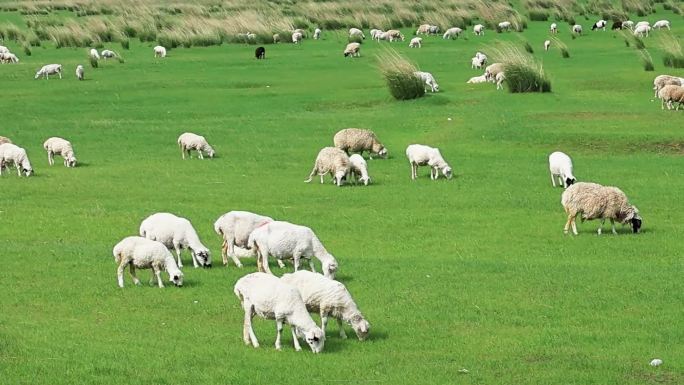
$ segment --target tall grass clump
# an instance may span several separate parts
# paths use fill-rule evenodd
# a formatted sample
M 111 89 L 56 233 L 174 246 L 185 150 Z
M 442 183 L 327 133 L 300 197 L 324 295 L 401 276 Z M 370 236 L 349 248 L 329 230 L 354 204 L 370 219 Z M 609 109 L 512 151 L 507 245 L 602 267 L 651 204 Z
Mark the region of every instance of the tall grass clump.
M 526 41 L 525 43 L 524 41 L 524 47 L 527 52 L 531 54 L 535 53 L 534 52 L 533 48 L 530 43 Z
M 551 82 L 543 71 L 543 67 L 539 63 L 535 62 L 534 58 L 511 43 L 505 43 L 499 48 L 491 49 L 494 60 L 503 64 L 506 77 L 506 82 L 509 92 L 514 93 L 541 92 L 551 92 Z
M 415 76 L 414 72 L 418 70 L 414 64 L 391 48 L 377 56 L 379 69 L 385 80 L 392 96 L 398 100 L 406 100 L 419 98 L 425 95 L 425 90 L 422 81 Z
M 681 45 L 677 38 L 671 34 L 667 33 L 669 34 L 661 35 L 660 45 L 663 51 L 663 64 L 668 67 L 677 68 L 684 68 L 684 53 Z
M 532 8 L 528 10 L 529 19 L 532 21 L 547 21 L 550 15 L 548 11 L 542 8 Z
M 643 17 L 655 12 L 655 9 L 651 0 L 621 0 L 621 5 L 623 10 L 629 13 L 636 13 L 638 16 Z
M 29 43 L 25 42 L 22 45 L 22 47 L 23 51 L 26 56 L 30 56 L 32 55 L 32 51 L 31 46 Z
M 120 43 L 123 49 L 128 50 L 130 49 L 130 40 L 127 38 L 125 38 L 121 40 Z
M 652 58 L 648 51 L 645 49 L 640 49 L 637 51 L 641 62 L 643 67 L 645 71 L 654 71 L 654 66 Z
M 567 45 L 558 38 L 554 36 L 549 39 L 552 41 L 552 46 L 558 47 L 559 50 L 561 54 L 562 58 L 569 58 L 570 56 L 569 51 Z

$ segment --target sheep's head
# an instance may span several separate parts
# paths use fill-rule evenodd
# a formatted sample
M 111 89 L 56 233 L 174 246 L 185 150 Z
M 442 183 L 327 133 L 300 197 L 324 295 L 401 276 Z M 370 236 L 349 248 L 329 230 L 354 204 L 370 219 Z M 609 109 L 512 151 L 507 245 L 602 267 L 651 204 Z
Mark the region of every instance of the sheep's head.
M 195 252 L 195 256 L 200 265 L 205 268 L 211 268 L 212 266 L 210 254 L 209 250 L 205 249 L 201 250 L 199 250 Z
M 320 353 L 323 349 L 325 340 L 325 336 L 323 332 L 320 328 L 316 327 L 311 330 L 304 333 L 305 340 L 310 347 L 313 353 Z
M 366 176 L 362 176 L 359 180 L 366 186 L 370 183 L 370 177 Z
M 570 186 L 576 182 L 576 180 L 577 179 L 573 178 L 568 177 L 567 179 L 566 177 L 566 186 Z
M 170 274 L 170 282 L 174 284 L 174 285 L 178 287 L 182 287 L 183 285 L 183 274 L 179 269 L 176 273 L 172 274 Z
M 344 53 L 344 57 L 348 57 L 351 53 L 352 52 L 345 51 Z
M 445 166 L 442 170 L 443 175 L 448 179 L 451 179 L 453 176 L 452 170 L 450 166 Z
M 642 218 L 640 217 L 638 209 L 634 206 L 632 206 L 633 212 L 633 213 L 629 219 L 631 223 L 633 231 L 634 234 L 639 233 L 642 225 Z
M 380 143 L 377 142 L 373 144 L 372 148 L 373 152 L 384 158 L 386 158 L 388 153 L 387 149 Z
M 38 79 L 40 77 L 41 73 L 41 71 L 37 71 L 39 72 L 36 72 L 34 79 Z
M 363 341 L 363 340 L 367 339 L 370 329 L 371 324 L 360 316 L 358 316 L 351 320 L 351 324 L 359 340 Z
M 72 156 L 66 159 L 67 166 L 70 167 L 75 167 L 77 163 L 77 161 L 76 157 Z
M 330 261 L 324 262 L 322 267 L 323 269 L 323 275 L 328 278 L 333 279 L 334 279 L 338 268 L 337 262 L 333 260 L 334 261 Z
M 215 156 L 215 152 L 213 148 L 209 145 L 207 145 L 205 150 L 210 158 L 213 158 Z

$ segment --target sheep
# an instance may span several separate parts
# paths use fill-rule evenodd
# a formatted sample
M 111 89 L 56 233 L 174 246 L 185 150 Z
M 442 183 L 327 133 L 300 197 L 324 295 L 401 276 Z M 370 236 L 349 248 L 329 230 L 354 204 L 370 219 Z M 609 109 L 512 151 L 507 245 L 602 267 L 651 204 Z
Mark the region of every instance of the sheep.
M 49 165 L 51 166 L 54 165 L 54 155 L 56 154 L 62 156 L 64 165 L 69 168 L 76 167 L 77 161 L 74 153 L 73 148 L 70 142 L 62 138 L 56 137 L 51 137 L 44 142 L 43 147 L 47 152 Z
M 105 59 L 105 61 L 109 58 L 113 58 L 117 57 L 117 55 L 114 51 L 110 50 L 103 50 L 101 53 L 101 57 Z
M 154 285 L 155 277 L 159 288 L 163 288 L 161 273 L 164 270 L 168 273 L 170 282 L 180 288 L 183 284 L 183 274 L 179 269 L 175 262 L 173 257 L 167 248 L 159 242 L 135 236 L 131 236 L 125 238 L 115 245 L 113 249 L 114 259 L 118 266 L 117 271 L 118 286 L 123 289 L 124 283 L 123 275 L 125 267 L 129 265 L 129 272 L 135 285 L 139 285 L 140 281 L 137 277 L 135 271 L 136 268 L 146 269 L 151 268 L 153 271 L 153 275 L 149 285 Z
M 373 153 L 383 158 L 387 158 L 388 152 L 384 145 L 379 141 L 375 133 L 370 130 L 355 128 L 348 128 L 339 131 L 334 135 L 333 140 L 334 146 L 343 151 L 348 155 L 352 152 L 359 152 L 362 156 L 364 151 L 369 151 L 369 159 L 373 160 Z
M 414 180 L 417 178 L 417 172 L 418 166 L 428 165 L 430 168 L 430 175 L 432 180 L 438 180 L 440 170 L 447 179 L 452 179 L 452 169 L 442 156 L 439 149 L 430 147 L 425 145 L 415 144 L 410 144 L 406 150 L 406 155 L 409 161 L 411 168 L 411 179 Z
M 633 30 L 634 26 L 634 22 L 630 20 L 627 20 L 622 22 L 622 29 L 628 29 Z
M 556 178 L 558 178 L 559 186 L 566 188 L 575 183 L 576 179 L 573 174 L 573 166 L 571 158 L 565 153 L 557 151 L 550 154 L 548 159 L 549 163 L 549 167 L 553 187 L 556 187 Z
M 482 76 L 471 77 L 466 83 L 474 84 L 487 82 L 487 80 L 486 75 L 480 75 Z
M 61 64 L 50 64 L 43 66 L 40 70 L 36 72 L 35 76 L 35 80 L 42 76 L 43 78 L 48 79 L 49 79 L 49 75 L 51 75 L 58 74 L 60 79 L 62 79 L 62 68 Z
M 478 51 L 475 55 L 476 58 L 480 59 L 483 65 L 487 63 L 488 59 L 486 55 Z
M 347 154 L 339 148 L 333 147 L 326 147 L 321 149 L 317 157 L 313 168 L 308 179 L 304 181 L 307 183 L 311 182 L 314 175 L 319 175 L 321 183 L 323 183 L 323 176 L 329 173 L 333 178 L 333 183 L 340 187 L 349 170 L 349 158 Z
M 655 78 L 653 83 L 654 85 L 653 89 L 655 90 L 654 97 L 658 97 L 658 93 L 664 86 L 669 85 L 680 85 L 684 86 L 684 78 L 677 77 L 668 75 L 660 75 Z
M 480 69 L 487 63 L 487 56 L 483 54 L 480 52 L 476 52 L 475 56 L 471 59 L 471 68 L 475 68 Z
M 93 48 L 89 50 L 89 55 L 91 59 L 98 60 L 100 59 L 100 56 L 98 52 L 95 48 Z
M 582 182 L 578 182 L 567 188 L 563 193 L 561 198 L 561 202 L 568 217 L 564 229 L 564 233 L 568 233 L 569 227 L 572 226 L 573 235 L 578 235 L 576 227 L 576 215 L 581 214 L 582 220 L 600 219 L 601 223 L 597 232 L 600 236 L 605 219 L 610 219 L 613 234 L 617 234 L 615 227 L 615 220 L 623 224 L 630 222 L 634 233 L 638 233 L 642 225 L 642 219 L 637 208 L 629 203 L 627 197 L 619 188 L 604 186 L 594 183 Z
M 276 34 L 273 35 L 272 40 L 273 38 L 273 43 L 275 44 L 279 42 L 280 42 L 280 35 L 276 33 Z
M 434 25 L 430 25 L 429 27 L 428 34 L 435 35 L 435 34 L 439 34 L 439 26 Z
M 382 39 L 384 40 L 388 40 L 391 42 L 398 40 L 405 41 L 405 37 L 400 31 L 396 30 L 389 30 L 383 34 L 382 35 Z
M 300 28 L 293 30 L 293 33 L 300 33 L 302 35 L 302 39 L 306 38 L 307 35 L 305 30 Z
M 413 37 L 415 38 L 412 38 L 409 44 L 409 48 L 417 48 L 415 47 L 421 48 L 422 46 L 422 38 L 418 37 Z
M 185 159 L 186 151 L 189 158 L 191 155 L 191 150 L 197 150 L 199 159 L 204 159 L 203 152 L 205 152 L 210 158 L 214 157 L 215 153 L 214 149 L 210 146 L 204 137 L 193 133 L 186 132 L 182 134 L 178 137 L 177 142 L 181 150 L 182 155 L 182 159 Z
M 370 35 L 372 40 L 376 40 L 378 39 L 378 35 L 383 33 L 385 31 L 383 31 L 379 29 L 371 29 L 370 31 Z
M 320 37 L 322 32 L 320 28 L 317 28 L 314 30 L 313 39 L 317 40 L 321 38 Z
M 0 144 L 0 175 L 2 175 L 2 168 L 12 162 L 15 166 L 20 177 L 22 173 L 28 177 L 33 173 L 33 170 L 26 152 L 23 148 L 17 146 L 11 143 Z
M 13 64 L 19 63 L 19 59 L 18 58 L 15 54 L 8 52 L 3 52 L 5 53 L 0 53 L 0 62 L 5 63 L 15 63 Z
M 623 27 L 623 23 L 620 21 L 614 21 L 612 25 L 611 30 L 621 30 Z
M 592 31 L 595 30 L 602 29 L 604 32 L 606 29 L 607 23 L 605 20 L 601 19 L 602 20 L 599 20 L 595 23 L 593 25 L 591 29 Z
M 582 26 L 578 24 L 574 24 L 572 28 L 572 32 L 581 35 L 582 33 Z
M 646 21 L 642 21 L 638 22 L 635 26 L 636 29 L 637 27 L 645 25 L 646 26 L 650 26 L 650 22 Z
M 656 29 L 667 28 L 668 30 L 672 29 L 670 27 L 670 22 L 667 20 L 660 20 L 655 23 L 654 22 L 653 28 Z
M 496 75 L 499 73 L 504 71 L 504 65 L 501 63 L 493 63 L 485 68 L 485 75 L 488 80 L 493 81 L 496 79 Z
M 84 68 L 82 65 L 78 65 L 75 72 L 78 80 L 84 80 Z
M 433 93 L 439 91 L 439 86 L 436 81 L 432 74 L 428 72 L 419 71 L 415 71 L 414 74 L 415 76 L 428 86 Z
M 8 143 L 12 143 L 12 142 L 9 138 L 2 136 L 0 136 L 0 145 L 3 144 Z
M 676 111 L 680 109 L 678 108 L 684 104 L 684 87 L 679 87 L 678 91 L 670 93 L 668 100 L 670 110 L 672 107 L 672 103 L 677 103 Z
M 651 29 L 652 28 L 648 25 L 640 25 L 636 27 L 635 28 L 633 32 L 634 36 L 643 37 L 648 37 Z
M 301 41 L 303 37 L 302 33 L 296 32 L 292 34 L 292 42 L 295 44 L 299 44 Z
M 167 51 L 165 47 L 161 46 L 158 45 L 153 48 L 154 52 L 154 57 L 157 58 L 155 57 L 165 58 L 167 53 Z
M 360 57 L 360 43 L 354 42 L 347 44 L 344 51 L 343 52 L 344 57 Z
M 214 224 L 215 232 L 223 237 L 222 252 L 223 265 L 228 265 L 228 257 L 229 255 L 237 267 L 243 268 L 235 249 L 237 248 L 247 249 L 249 235 L 254 229 L 273 221 L 272 218 L 245 211 L 230 211 L 218 218 Z
M 443 39 L 451 39 L 455 36 L 457 38 L 459 37 L 462 32 L 462 28 L 455 27 L 447 29 L 443 35 Z
M 310 228 L 282 221 L 273 221 L 256 228 L 250 233 L 248 240 L 248 247 L 256 252 L 259 270 L 271 274 L 268 261 L 270 255 L 279 260 L 292 259 L 295 271 L 299 270 L 300 258 L 308 259 L 311 270 L 315 272 L 315 268 L 312 257 L 316 257 L 321 262 L 323 275 L 333 280 L 339 266 L 336 260 L 325 248 L 315 234 Z
M 505 31 L 503 30 L 510 31 L 511 26 L 511 22 L 507 21 L 502 22 L 498 23 L 498 30 L 501 31 Z
M 366 162 L 360 154 L 354 154 L 349 157 L 350 161 L 349 177 L 350 181 L 352 178 L 363 183 L 366 187 L 370 182 L 370 178 L 368 174 L 368 170 Z
M 261 46 L 255 50 L 255 55 L 256 59 L 265 59 L 265 48 Z
M 277 335 L 275 343 L 276 350 L 281 350 L 281 336 L 284 322 L 291 325 L 293 342 L 296 351 L 302 351 L 298 339 L 298 335 L 302 335 L 314 354 L 323 351 L 325 340 L 325 334 L 315 323 L 309 314 L 298 290 L 294 287 L 283 282 L 277 277 L 262 273 L 251 273 L 239 279 L 234 286 L 234 292 L 239 300 L 244 311 L 243 332 L 243 340 L 245 344 L 258 348 L 259 344 L 252 327 L 252 319 L 255 314 L 265 319 L 272 319 L 276 320 Z
M 201 242 L 197 234 L 190 221 L 186 219 L 170 213 L 155 213 L 143 220 L 140 226 L 139 231 L 140 236 L 152 240 L 160 242 L 170 249 L 175 249 L 178 261 L 178 267 L 182 269 L 183 265 L 181 259 L 181 249 L 186 248 L 190 250 L 194 267 L 197 268 L 201 266 L 207 268 L 212 267 L 210 252 Z
M 243 41 L 241 42 L 247 43 L 254 42 L 256 39 L 256 34 L 249 32 L 245 33 L 238 33 L 237 36 L 238 40 Z
M 7 47 L 0 45 L 0 53 L 9 53 L 10 51 Z
M 673 108 L 673 102 L 678 103 L 676 110 L 678 110 L 681 103 L 684 98 L 684 87 L 677 85 L 666 85 L 658 91 L 658 96 L 661 100 L 661 106 L 663 110 L 666 103 L 669 111 Z
M 557 34 L 558 32 L 558 30 L 557 23 L 552 23 L 550 26 L 550 32 L 553 34 Z
M 478 24 L 473 27 L 473 31 L 477 36 L 484 35 L 484 29 L 485 29 L 484 25 L 480 24 Z
M 359 309 L 345 285 L 339 282 L 305 270 L 301 270 L 296 272 L 284 274 L 280 280 L 297 288 L 309 312 L 317 312 L 321 318 L 321 329 L 324 334 L 329 316 L 335 318 L 338 324 L 340 337 L 346 340 L 347 336 L 344 330 L 343 321 L 351 325 L 360 341 L 367 339 L 371 326 Z
M 424 34 L 428 34 L 429 33 L 430 25 L 428 24 L 421 24 L 416 31 L 416 35 Z
M 352 38 L 359 38 L 365 39 L 365 37 L 364 33 L 360 29 L 354 28 L 350 28 L 349 31 L 349 37 Z
M 505 72 L 498 72 L 495 78 L 496 80 L 496 88 L 497 90 L 501 89 L 502 91 L 503 87 L 503 83 L 506 78 L 505 76 Z

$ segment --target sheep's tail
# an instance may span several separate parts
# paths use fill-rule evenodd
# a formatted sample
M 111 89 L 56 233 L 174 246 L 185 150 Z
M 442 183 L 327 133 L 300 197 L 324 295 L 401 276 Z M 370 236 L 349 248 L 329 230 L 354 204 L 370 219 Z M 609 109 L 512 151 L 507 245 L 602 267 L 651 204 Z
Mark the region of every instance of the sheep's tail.
M 316 173 L 317 169 L 316 165 L 315 165 L 310 174 L 308 179 L 303 182 L 308 183 L 310 183 L 312 181 L 313 177 Z

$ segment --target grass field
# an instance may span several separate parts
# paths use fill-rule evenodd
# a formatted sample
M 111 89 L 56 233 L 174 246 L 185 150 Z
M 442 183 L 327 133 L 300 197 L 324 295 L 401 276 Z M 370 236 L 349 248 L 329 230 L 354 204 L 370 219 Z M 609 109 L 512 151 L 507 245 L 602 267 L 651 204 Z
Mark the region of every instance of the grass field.
M 342 58 L 346 37 L 326 30 L 323 40 L 267 47 L 266 61 L 254 60 L 254 46 L 240 45 L 171 50 L 167 59 L 153 59 L 151 44 L 132 43 L 124 64 L 111 61 L 86 70 L 86 82 L 75 81 L 74 66 L 87 63 L 85 49 L 39 47 L 17 65 L 0 65 L 1 133 L 28 150 L 36 174 L 28 179 L 6 174 L 0 178 L 0 248 L 3 294 L 0 298 L 0 384 L 299 384 L 303 383 L 470 384 L 684 384 L 684 285 L 682 204 L 684 137 L 682 112 L 662 111 L 653 99 L 652 80 L 657 73 L 684 74 L 662 66 L 654 37 L 645 40 L 656 64 L 656 72 L 643 72 L 636 52 L 611 32 L 595 32 L 572 41 L 565 23 L 559 36 L 567 44 L 572 58 L 564 60 L 556 49 L 543 53 L 548 22 L 532 22 L 525 33 L 494 34 L 451 41 L 426 37 L 422 49 L 409 50 L 407 41 L 393 46 L 435 76 L 442 92 L 404 103 L 392 100 L 377 69 L 375 57 L 387 43 L 365 42 L 359 59 Z M 254 261 L 244 260 L 244 269 L 220 265 L 220 240 L 211 227 L 218 216 L 230 210 L 248 210 L 311 227 L 340 262 L 339 275 L 372 325 L 369 341 L 341 340 L 331 321 L 323 355 L 294 351 L 289 333 L 284 333 L 283 352 L 274 351 L 275 322 L 255 319 L 255 331 L 263 347 L 255 349 L 242 345 L 242 311 L 231 289 L 238 278 L 256 270 Z M 123 237 L 136 234 L 143 217 L 164 210 L 189 218 L 213 253 L 215 268 L 194 270 L 186 252 L 184 288 L 134 287 L 126 274 L 126 288 L 118 289 L 111 248 Z M 560 202 L 561 189 L 551 187 L 546 156 L 557 149 L 573 156 L 577 179 L 621 187 L 643 214 L 644 226 L 641 235 L 622 227 L 619 235 L 596 235 L 597 221 L 580 224 L 578 238 L 562 234 L 565 217 Z M 332 144 L 332 134 L 347 126 L 373 129 L 391 152 L 388 159 L 368 161 L 373 184 L 367 188 L 304 183 L 319 149 Z M 468 85 L 465 80 L 482 72 L 470 69 L 470 57 L 502 40 L 518 41 L 520 36 L 530 41 L 552 82 L 551 94 L 510 94 L 491 85 Z M 411 142 L 438 146 L 455 171 L 454 179 L 431 182 L 424 167 L 418 181 L 411 181 L 404 150 Z M 63 136 L 73 142 L 80 165 L 74 169 L 48 165 L 41 143 L 50 136 Z M 182 160 L 175 139 L 186 130 L 206 136 L 219 155 L 214 160 Z M 34 71 L 48 63 L 63 63 L 66 79 L 33 80 Z M 670 19 L 680 42 L 684 29 L 682 17 L 661 11 L 647 20 Z M 655 357 L 666 362 L 656 369 L 647 364 Z M 139 273 L 145 283 L 150 272 Z

